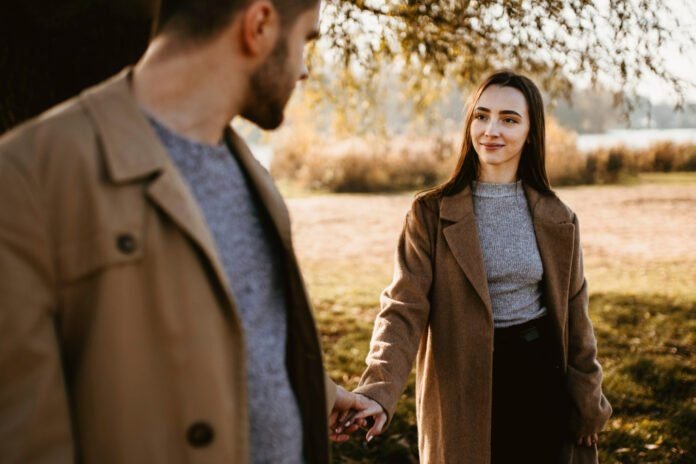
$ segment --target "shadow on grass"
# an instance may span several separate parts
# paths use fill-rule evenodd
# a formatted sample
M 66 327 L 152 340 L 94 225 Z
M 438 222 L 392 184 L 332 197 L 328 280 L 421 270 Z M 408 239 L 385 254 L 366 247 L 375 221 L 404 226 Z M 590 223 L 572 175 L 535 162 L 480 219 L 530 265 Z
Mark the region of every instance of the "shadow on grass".
M 622 294 L 600 294 L 592 296 L 590 310 L 598 341 L 600 360 L 604 367 L 604 390 L 614 409 L 614 414 L 601 436 L 600 463 L 694 463 L 696 459 L 696 301 L 670 300 L 660 296 L 637 296 Z M 329 372 L 333 379 L 347 388 L 355 388 L 363 368 L 371 334 L 373 317 L 377 303 L 368 307 L 346 307 L 327 301 L 316 303 L 317 316 Z M 334 463 L 417 463 L 417 434 L 414 403 L 414 384 L 411 378 L 392 423 L 385 434 L 366 445 L 363 433 L 346 443 L 333 446 Z

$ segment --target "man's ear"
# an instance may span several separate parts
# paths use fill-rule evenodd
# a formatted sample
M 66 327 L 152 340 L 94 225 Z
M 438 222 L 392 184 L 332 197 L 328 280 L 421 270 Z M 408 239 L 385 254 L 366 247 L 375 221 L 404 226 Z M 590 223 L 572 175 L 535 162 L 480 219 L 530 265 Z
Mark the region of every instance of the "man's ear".
M 280 32 L 280 18 L 278 12 L 272 3 L 267 0 L 258 0 L 253 2 L 242 13 L 241 35 L 243 51 L 251 57 L 260 57 L 268 55 L 274 48 Z

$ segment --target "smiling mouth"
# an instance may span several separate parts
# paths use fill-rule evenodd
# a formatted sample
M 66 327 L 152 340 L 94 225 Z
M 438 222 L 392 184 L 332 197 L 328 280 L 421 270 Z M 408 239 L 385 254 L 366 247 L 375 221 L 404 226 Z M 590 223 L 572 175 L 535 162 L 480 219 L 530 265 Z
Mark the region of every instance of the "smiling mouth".
M 504 144 L 490 144 L 482 143 L 481 145 L 486 148 L 489 149 L 495 149 L 504 147 Z

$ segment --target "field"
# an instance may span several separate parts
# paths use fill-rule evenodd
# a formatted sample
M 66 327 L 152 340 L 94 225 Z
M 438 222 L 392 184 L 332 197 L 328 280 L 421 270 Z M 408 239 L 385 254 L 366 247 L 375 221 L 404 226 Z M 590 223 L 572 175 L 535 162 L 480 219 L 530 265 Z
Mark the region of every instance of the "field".
M 558 188 L 558 195 L 579 215 L 587 275 L 591 292 L 591 312 L 598 338 L 600 359 L 605 369 L 604 390 L 616 412 L 601 437 L 601 461 L 605 463 L 696 463 L 696 174 L 650 174 L 629 185 Z M 356 385 L 363 367 L 380 293 L 391 278 L 393 250 L 413 194 L 373 195 L 294 195 L 287 200 L 292 215 L 295 244 L 315 307 L 329 371 L 333 379 L 350 389 Z M 333 449 L 336 463 L 370 462 L 389 463 L 418 462 L 412 382 L 403 395 L 399 411 L 388 431 L 368 445 L 358 437 Z

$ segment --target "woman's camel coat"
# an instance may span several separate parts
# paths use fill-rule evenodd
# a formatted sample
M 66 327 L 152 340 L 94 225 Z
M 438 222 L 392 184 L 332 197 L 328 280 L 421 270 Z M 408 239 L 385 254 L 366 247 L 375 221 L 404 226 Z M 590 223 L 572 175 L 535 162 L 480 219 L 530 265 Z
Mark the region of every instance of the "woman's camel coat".
M 379 402 L 391 418 L 415 358 L 417 367 L 416 398 L 421 462 L 432 464 L 456 463 L 487 464 L 490 460 L 491 406 L 493 344 L 493 318 L 470 187 L 454 195 L 442 198 L 418 198 L 408 214 L 398 245 L 393 281 L 382 295 L 380 312 L 376 320 L 366 370 L 357 391 Z M 544 196 L 529 187 L 525 187 L 544 270 L 543 287 L 544 303 L 552 320 L 559 354 L 567 380 L 567 390 L 573 405 L 573 419 L 563 462 L 597 462 L 597 449 L 573 446 L 570 435 L 598 432 L 611 414 L 611 408 L 601 391 L 602 370 L 596 359 L 596 341 L 588 314 L 588 294 L 584 275 L 578 223 L 575 214 L 555 196 Z

